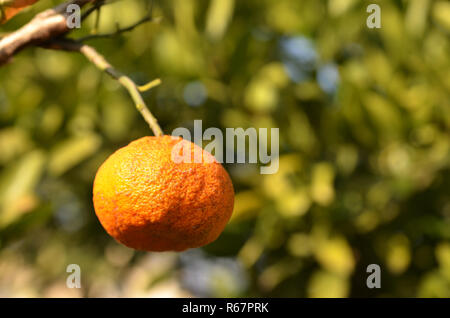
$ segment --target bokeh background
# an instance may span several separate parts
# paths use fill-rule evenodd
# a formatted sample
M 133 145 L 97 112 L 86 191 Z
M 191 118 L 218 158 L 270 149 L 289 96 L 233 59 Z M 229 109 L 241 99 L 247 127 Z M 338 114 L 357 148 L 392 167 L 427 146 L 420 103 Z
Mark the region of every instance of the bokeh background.
M 11 63 L 0 68 L 0 297 L 177 297 L 182 296 L 233 297 L 262 296 L 273 297 L 450 297 L 450 2 L 434 0 L 400 0 L 370 1 L 348 0 L 173 0 L 153 2 L 153 16 L 163 19 L 158 23 L 149 23 L 118 37 L 90 41 L 116 68 L 131 76 L 139 85 L 160 77 L 163 83 L 143 96 L 167 134 L 177 127 L 192 128 L 194 119 L 203 119 L 203 127 L 280 128 L 280 168 L 278 174 L 262 175 L 255 164 L 226 164 L 236 191 L 235 213 L 225 231 L 217 241 L 205 247 L 180 253 L 142 253 L 123 247 L 107 235 L 95 216 L 92 203 L 92 184 L 97 168 L 113 151 L 151 132 L 124 89 L 78 54 L 30 48 L 17 55 Z M 99 30 L 104 32 L 136 22 L 145 12 L 147 1 L 126 0 L 103 7 Z M 34 14 L 59 2 L 44 0 L 0 27 L 3 34 L 25 24 Z M 382 29 L 366 28 L 367 7 L 371 2 L 381 5 Z M 67 264 L 80 264 L 82 289 L 66 289 Z M 381 265 L 381 289 L 366 288 L 366 267 L 373 263 Z M 72 37 L 87 35 L 95 24 L 92 16 Z

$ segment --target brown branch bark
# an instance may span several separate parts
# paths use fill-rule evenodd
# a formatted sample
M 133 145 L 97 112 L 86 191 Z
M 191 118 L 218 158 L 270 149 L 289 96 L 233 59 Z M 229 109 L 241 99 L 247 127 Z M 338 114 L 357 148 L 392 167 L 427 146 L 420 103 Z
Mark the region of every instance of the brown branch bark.
M 117 70 L 107 61 L 103 55 L 102 55 L 92 47 L 83 43 L 68 39 L 63 39 L 59 40 L 54 40 L 45 45 L 44 47 L 51 49 L 77 52 L 82 54 L 101 71 L 103 71 L 117 81 L 127 90 L 135 104 L 136 107 L 153 132 L 155 136 L 160 136 L 164 134 L 158 123 L 157 120 L 150 111 L 147 106 L 140 93 L 141 89 L 134 82 L 134 81 L 124 74 Z
M 52 9 L 47 10 L 35 16 L 30 22 L 14 32 L 7 35 L 0 40 L 0 66 L 6 63 L 17 53 L 24 48 L 30 45 L 38 46 L 52 39 L 58 38 L 71 30 L 67 26 L 67 15 L 66 10 L 68 5 L 72 4 L 76 4 L 81 7 L 97 0 L 73 0 L 59 5 Z
M 84 18 L 106 3 L 102 0 L 71 0 L 60 5 L 52 9 L 47 10 L 37 15 L 27 24 L 16 31 L 0 39 L 0 66 L 8 62 L 14 55 L 27 46 L 34 46 L 57 50 L 62 50 L 78 52 L 82 54 L 99 69 L 105 72 L 120 83 L 129 93 L 135 104 L 137 109 L 149 125 L 155 136 L 164 135 L 156 119 L 150 111 L 141 96 L 140 91 L 144 91 L 159 84 L 159 80 L 152 81 L 143 87 L 139 87 L 129 77 L 115 69 L 104 57 L 92 47 L 82 43 L 82 39 L 74 40 L 63 37 L 71 30 L 67 26 L 67 7 L 71 4 L 76 4 L 81 7 L 91 2 L 96 2 L 92 8 L 87 10 L 83 16 Z M 112 34 L 100 34 L 93 37 L 108 37 L 131 30 L 143 23 L 151 21 L 151 15 L 149 14 L 131 26 L 118 30 Z

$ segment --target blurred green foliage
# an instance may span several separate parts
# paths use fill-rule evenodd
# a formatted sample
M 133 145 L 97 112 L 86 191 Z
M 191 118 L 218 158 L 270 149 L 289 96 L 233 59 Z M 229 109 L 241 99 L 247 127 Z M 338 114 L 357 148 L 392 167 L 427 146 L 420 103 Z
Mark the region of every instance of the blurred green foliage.
M 11 63 L 0 68 L 0 296 L 212 296 L 361 297 L 450 297 L 450 2 L 438 0 L 396 0 L 368 1 L 346 0 L 175 0 L 154 2 L 153 15 L 162 18 L 161 23 L 149 23 L 123 35 L 91 42 L 110 62 L 141 85 L 159 76 L 164 83 L 143 96 L 167 134 L 177 127 L 192 128 L 194 119 L 203 119 L 203 127 L 280 127 L 280 168 L 277 174 L 261 176 L 255 164 L 227 164 L 236 190 L 235 213 L 220 239 L 205 248 L 179 254 L 135 252 L 118 244 L 104 232 L 94 214 L 91 198 L 92 184 L 97 168 L 111 153 L 135 139 L 151 133 L 122 87 L 77 54 L 32 48 L 18 54 Z M 145 11 L 145 1 L 126 0 L 103 7 L 99 31 L 104 32 L 135 22 Z M 1 27 L 4 34 L 24 24 L 37 12 L 59 2 L 45 0 Z M 78 263 L 82 270 L 82 290 L 66 289 L 66 265 Z M 366 267 L 374 262 L 382 268 L 381 290 L 371 290 L 366 287 Z M 367 7 L 372 1 L 381 5 L 382 29 L 366 28 Z M 89 33 L 95 22 L 91 17 L 81 30 L 71 33 L 73 37 Z

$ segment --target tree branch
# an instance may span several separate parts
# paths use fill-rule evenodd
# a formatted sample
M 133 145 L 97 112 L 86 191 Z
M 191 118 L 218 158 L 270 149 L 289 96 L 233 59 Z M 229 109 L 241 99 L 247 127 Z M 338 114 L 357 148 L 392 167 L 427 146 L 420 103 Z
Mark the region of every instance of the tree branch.
M 90 2 L 94 2 L 97 0 L 73 0 L 62 4 L 52 9 L 47 10 L 35 16 L 30 22 L 14 32 L 3 37 L 0 41 L 0 66 L 6 63 L 17 53 L 24 48 L 30 45 L 39 45 L 50 40 L 61 36 L 70 31 L 70 30 L 67 26 L 67 6 L 71 4 L 76 4 L 82 7 Z
M 153 18 L 150 14 L 145 16 L 136 22 L 129 26 L 122 28 L 118 28 L 116 31 L 108 33 L 101 33 L 88 35 L 80 38 L 76 39 L 78 42 L 82 42 L 98 38 L 110 38 L 126 32 L 131 31 L 140 25 L 150 21 L 156 22 L 156 23 L 160 21 L 162 19 L 158 18 Z
M 6 63 L 17 53 L 24 48 L 31 45 L 52 49 L 78 52 L 82 54 L 98 68 L 117 80 L 122 86 L 126 88 L 134 102 L 137 109 L 149 125 L 155 136 L 164 135 L 156 119 L 149 110 L 140 93 L 160 84 L 160 80 L 158 79 L 142 86 L 138 86 L 127 76 L 118 71 L 99 53 L 92 47 L 81 43 L 81 41 L 93 38 L 102 37 L 110 37 L 131 30 L 144 23 L 153 20 L 150 13 L 132 25 L 112 33 L 92 35 L 76 40 L 68 39 L 64 37 L 71 30 L 67 25 L 67 7 L 72 4 L 76 4 L 82 7 L 89 3 L 93 3 L 93 6 L 86 10 L 82 18 L 85 18 L 106 4 L 106 0 L 71 0 L 60 5 L 52 9 L 47 10 L 37 15 L 27 24 L 16 31 L 0 39 L 0 66 Z
M 78 52 L 82 54 L 99 69 L 118 81 L 122 86 L 126 88 L 134 102 L 137 109 L 141 114 L 153 132 L 155 136 L 161 136 L 163 133 L 156 119 L 150 111 L 144 101 L 140 93 L 140 91 L 149 89 L 159 84 L 160 80 L 153 81 L 150 83 L 141 87 L 137 86 L 132 79 L 117 70 L 99 53 L 92 47 L 82 43 L 66 39 L 59 40 L 55 40 L 49 43 L 45 46 L 46 48 Z

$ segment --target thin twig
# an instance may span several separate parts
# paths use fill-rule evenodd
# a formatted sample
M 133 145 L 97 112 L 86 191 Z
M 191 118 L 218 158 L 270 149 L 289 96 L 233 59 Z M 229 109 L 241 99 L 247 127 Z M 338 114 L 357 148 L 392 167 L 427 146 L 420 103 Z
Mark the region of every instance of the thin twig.
M 28 23 L 17 30 L 1 38 L 0 43 L 0 66 L 6 63 L 16 54 L 21 50 L 29 45 L 33 45 L 37 46 L 52 39 L 58 38 L 72 30 L 67 27 L 67 7 L 71 4 L 76 4 L 81 7 L 89 3 L 95 2 L 97 0 L 71 0 L 61 4 L 52 9 L 49 9 L 38 14 Z
M 96 11 L 95 21 L 93 31 L 92 29 L 91 33 L 96 33 L 94 34 L 98 33 L 98 32 L 100 21 L 101 7 L 99 7 Z
M 161 136 L 163 133 L 156 119 L 150 111 L 141 96 L 139 87 L 136 85 L 132 79 L 115 69 L 103 56 L 92 47 L 72 40 L 63 39 L 53 41 L 47 44 L 45 47 L 55 49 L 80 52 L 82 54 L 99 69 L 103 71 L 118 81 L 121 85 L 125 87 L 129 93 L 135 104 L 137 109 L 141 114 L 152 130 L 155 136 Z M 148 89 L 149 84 L 143 86 Z
M 64 38 L 72 30 L 67 27 L 67 7 L 71 4 L 76 4 L 81 7 L 92 2 L 93 5 L 85 12 L 84 17 L 97 10 L 102 6 L 115 0 L 108 1 L 106 0 L 71 0 L 61 4 L 54 8 L 45 11 L 37 15 L 28 23 L 16 31 L 0 39 L 0 66 L 8 62 L 14 55 L 27 46 L 39 46 L 52 49 L 72 51 L 78 52 L 82 54 L 98 68 L 106 73 L 116 80 L 127 89 L 137 108 L 156 136 L 164 135 L 156 119 L 149 110 L 144 101 L 140 93 L 153 87 L 160 84 L 160 80 L 155 80 L 143 86 L 138 86 L 127 76 L 118 71 L 99 53 L 92 47 L 84 44 L 79 41 Z M 86 38 L 99 37 L 110 37 L 133 29 L 141 24 L 151 20 L 151 11 L 149 14 L 131 26 L 122 29 L 118 28 L 116 32 L 109 34 L 98 34 Z
M 156 79 L 144 85 L 138 86 L 138 90 L 141 92 L 145 92 L 161 84 L 161 80 L 160 79 Z
M 83 21 L 87 18 L 94 12 L 96 11 L 103 6 L 114 2 L 116 1 L 108 1 L 108 2 L 105 0 L 98 0 L 90 7 L 85 10 L 81 16 L 81 21 Z
M 122 28 L 117 28 L 117 30 L 113 32 L 107 33 L 103 33 L 93 34 L 82 37 L 81 37 L 75 40 L 78 42 L 82 42 L 94 39 L 103 38 L 111 38 L 123 33 L 131 31 L 137 27 L 147 22 L 151 21 L 155 23 L 157 23 L 161 21 L 161 17 L 153 18 L 149 15 L 147 15 L 142 18 L 133 24 L 129 26 Z

